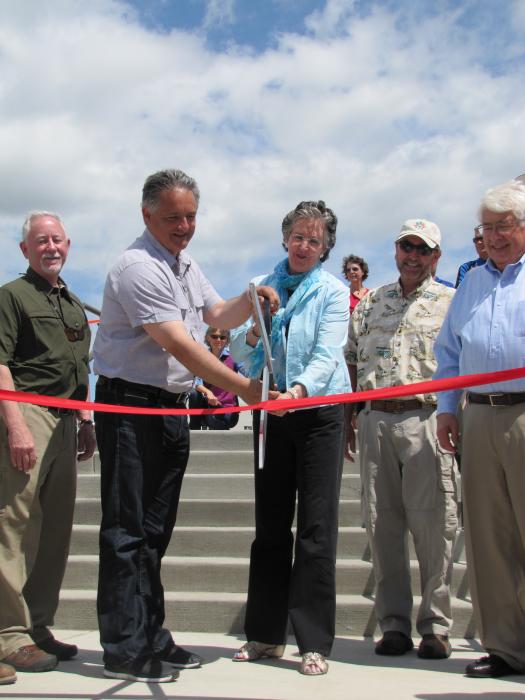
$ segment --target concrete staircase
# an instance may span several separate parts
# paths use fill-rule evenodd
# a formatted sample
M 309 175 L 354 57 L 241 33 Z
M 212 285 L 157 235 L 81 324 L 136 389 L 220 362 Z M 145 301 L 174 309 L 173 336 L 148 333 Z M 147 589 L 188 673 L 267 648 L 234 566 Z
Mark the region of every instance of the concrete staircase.
M 167 626 L 176 631 L 242 633 L 249 561 L 249 549 L 254 534 L 252 431 L 237 429 L 229 432 L 193 431 L 191 456 L 183 486 L 177 523 L 167 555 L 163 561 L 163 581 L 166 593 Z M 341 492 L 338 568 L 337 633 L 341 635 L 373 635 L 376 627 L 373 606 L 374 583 L 365 531 L 360 526 L 359 465 L 346 462 Z M 56 626 L 63 629 L 97 629 L 95 604 L 98 569 L 98 525 L 100 521 L 99 486 L 99 463 L 96 455 L 93 462 L 81 467 L 70 557 L 56 618 Z M 454 582 L 454 636 L 475 636 L 460 534 L 456 547 Z M 413 560 L 413 589 L 417 597 L 419 592 L 417 565 Z

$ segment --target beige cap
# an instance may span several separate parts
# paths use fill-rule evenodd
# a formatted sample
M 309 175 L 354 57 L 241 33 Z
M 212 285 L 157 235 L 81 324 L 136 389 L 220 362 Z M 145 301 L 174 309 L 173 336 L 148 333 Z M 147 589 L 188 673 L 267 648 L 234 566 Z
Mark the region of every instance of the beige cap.
M 410 219 L 405 221 L 401 228 L 401 230 L 394 242 L 397 242 L 408 236 L 414 235 L 420 238 L 432 249 L 440 246 L 441 242 L 441 234 L 439 229 L 436 224 L 424 219 Z

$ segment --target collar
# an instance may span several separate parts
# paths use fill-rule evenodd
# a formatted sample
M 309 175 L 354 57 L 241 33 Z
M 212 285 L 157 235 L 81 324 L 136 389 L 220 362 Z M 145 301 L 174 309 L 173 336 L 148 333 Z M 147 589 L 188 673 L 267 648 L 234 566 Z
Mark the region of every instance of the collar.
M 181 251 L 178 256 L 175 256 L 157 240 L 147 227 L 144 231 L 143 235 L 146 246 L 152 248 L 159 253 L 172 269 L 178 267 L 180 276 L 184 276 L 187 270 L 191 265 L 191 258 L 185 251 Z
M 495 273 L 502 275 L 509 269 L 509 274 L 518 274 L 522 268 L 525 262 L 525 252 L 520 259 L 514 263 L 510 263 L 506 265 L 503 271 L 500 271 L 494 264 L 492 260 L 489 257 L 486 262 L 486 267 L 490 272 Z
M 23 275 L 30 283 L 34 285 L 37 290 L 42 292 L 48 296 L 53 293 L 57 288 L 69 296 L 67 286 L 60 276 L 58 279 L 58 285 L 55 287 L 49 283 L 49 281 L 44 278 L 35 271 L 32 267 L 28 267 L 27 271 Z
M 406 299 L 413 299 L 417 298 L 426 290 L 429 285 L 435 281 L 429 273 L 429 276 L 422 281 L 420 285 L 407 295 L 405 297 L 400 281 L 399 277 L 397 281 L 396 286 L 400 296 Z

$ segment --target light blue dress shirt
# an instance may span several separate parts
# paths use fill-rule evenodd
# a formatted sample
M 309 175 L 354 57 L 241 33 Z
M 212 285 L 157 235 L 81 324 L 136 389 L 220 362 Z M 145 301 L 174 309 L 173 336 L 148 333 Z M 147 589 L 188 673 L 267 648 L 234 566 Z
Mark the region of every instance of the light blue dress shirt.
M 525 254 L 517 263 L 507 265 L 501 273 L 489 259 L 486 265 L 471 269 L 457 290 L 435 343 L 434 351 L 439 365 L 433 379 L 454 377 L 458 375 L 493 372 L 523 366 L 525 362 Z M 506 392 L 525 392 L 525 378 L 468 388 L 471 391 L 481 393 Z M 443 392 L 438 393 L 438 414 L 444 412 L 455 413 L 462 390 Z

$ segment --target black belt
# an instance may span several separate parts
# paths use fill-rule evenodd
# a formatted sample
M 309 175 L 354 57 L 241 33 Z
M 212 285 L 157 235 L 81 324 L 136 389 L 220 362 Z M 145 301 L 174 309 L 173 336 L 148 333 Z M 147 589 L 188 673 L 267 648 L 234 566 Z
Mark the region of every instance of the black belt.
M 52 407 L 50 406 L 46 409 L 53 414 L 58 416 L 69 415 L 73 415 L 77 412 L 73 409 L 58 407 Z
M 372 400 L 370 403 L 370 409 L 391 413 L 402 413 L 414 410 L 418 410 L 424 407 L 435 408 L 436 405 L 424 403 L 415 398 L 411 400 Z
M 509 406 L 515 405 L 521 403 L 525 403 L 525 393 L 522 392 L 518 393 L 489 393 L 485 394 L 472 392 L 467 393 L 467 399 L 469 403 L 490 405 L 494 407 Z
M 140 398 L 144 398 L 154 405 L 162 404 L 166 407 L 173 406 L 180 406 L 185 404 L 189 394 L 188 392 L 173 393 L 160 388 L 149 385 L 131 382 L 118 378 L 110 378 L 100 375 L 97 383 L 104 387 L 117 389 L 121 391 L 126 391 Z

